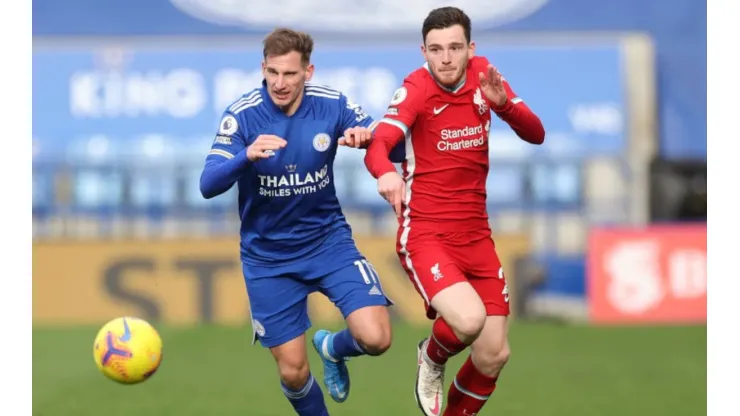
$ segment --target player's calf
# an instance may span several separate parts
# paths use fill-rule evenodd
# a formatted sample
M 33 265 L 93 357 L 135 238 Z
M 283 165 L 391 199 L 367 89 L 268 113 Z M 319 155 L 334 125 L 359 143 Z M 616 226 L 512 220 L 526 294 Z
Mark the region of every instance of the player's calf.
M 471 353 L 472 359 L 477 369 L 483 374 L 490 377 L 497 377 L 509 360 L 511 352 L 508 342 L 503 345 L 491 345 L 481 348 L 475 348 Z
M 507 316 L 488 316 L 485 326 L 479 337 L 471 346 L 471 354 L 457 374 L 448 393 L 448 405 L 444 415 L 448 416 L 470 414 L 475 414 L 482 408 L 495 390 L 500 372 L 508 361 L 511 353 L 507 339 Z
M 328 412 L 320 386 L 310 372 L 307 355 L 304 335 L 285 343 L 270 349 L 276 361 L 280 376 L 282 391 L 299 416 L 328 416 Z
M 443 406 L 444 379 L 445 365 L 448 359 L 464 350 L 475 341 L 483 329 L 486 318 L 486 310 L 480 298 L 471 285 L 466 282 L 459 282 L 439 291 L 431 300 L 431 305 L 441 317 L 434 322 L 431 337 L 419 344 L 418 353 L 418 366 L 415 390 L 417 403 L 426 416 L 435 416 L 439 415 Z

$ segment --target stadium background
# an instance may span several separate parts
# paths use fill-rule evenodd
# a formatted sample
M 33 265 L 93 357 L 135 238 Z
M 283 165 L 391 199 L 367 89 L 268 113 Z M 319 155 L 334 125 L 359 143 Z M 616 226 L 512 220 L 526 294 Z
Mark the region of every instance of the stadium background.
M 224 106 L 260 80 L 261 36 L 279 24 L 307 30 L 316 37 L 316 81 L 340 89 L 378 118 L 404 75 L 418 66 L 419 23 L 435 2 L 294 1 L 132 0 L 125 2 L 85 0 L 33 1 L 34 415 L 95 415 L 102 406 L 114 414 L 290 415 L 289 407 L 277 388 L 277 376 L 267 352 L 252 346 L 247 302 L 239 269 L 235 193 L 205 202 L 198 192 L 198 176 Z M 698 415 L 706 408 L 706 2 L 695 0 L 628 0 L 595 2 L 587 0 L 455 1 L 472 15 L 478 52 L 492 60 L 542 119 L 548 134 L 545 145 L 537 148 L 520 143 L 501 122 L 492 128 L 489 200 L 492 224 L 513 291 L 512 359 L 494 399 L 481 414 L 538 415 L 595 414 Z M 362 151 L 341 149 L 334 180 L 359 245 L 380 272 L 385 289 L 396 302 L 395 347 L 381 359 L 352 361 L 354 399 L 330 409 L 334 415 L 413 414 L 414 345 L 427 329 L 418 298 L 404 276 L 393 252 L 394 219 L 362 163 Z M 157 323 L 162 332 L 167 355 L 162 370 L 152 380 L 121 395 L 121 388 L 100 378 L 89 355 L 97 326 L 118 315 L 137 315 Z M 313 321 L 334 327 L 342 322 L 334 307 L 318 295 L 310 302 Z

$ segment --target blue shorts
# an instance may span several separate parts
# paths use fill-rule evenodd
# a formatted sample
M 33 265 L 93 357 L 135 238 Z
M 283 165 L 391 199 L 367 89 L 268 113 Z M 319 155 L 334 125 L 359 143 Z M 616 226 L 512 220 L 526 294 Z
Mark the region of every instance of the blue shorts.
M 342 261 L 336 257 L 337 252 L 314 258 L 308 261 L 281 267 L 257 267 L 243 263 L 243 270 L 250 302 L 253 332 L 253 343 L 259 340 L 262 346 L 270 348 L 283 344 L 303 334 L 312 326 L 308 315 L 308 296 L 314 292 L 320 292 L 326 296 L 338 307 L 345 319 L 353 312 L 366 306 L 389 306 L 393 304 L 385 295 L 378 275 L 370 263 L 361 256 L 354 255 Z

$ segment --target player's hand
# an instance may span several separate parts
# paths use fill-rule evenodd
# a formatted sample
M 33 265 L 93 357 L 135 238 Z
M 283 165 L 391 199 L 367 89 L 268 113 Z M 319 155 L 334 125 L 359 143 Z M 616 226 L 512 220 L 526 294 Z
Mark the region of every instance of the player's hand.
M 507 100 L 507 94 L 503 82 L 503 77 L 493 65 L 489 64 L 487 69 L 487 73 L 479 72 L 479 78 L 482 92 L 488 100 L 498 107 L 504 106 Z
M 398 218 L 402 215 L 402 205 L 405 198 L 405 183 L 402 177 L 396 172 L 390 172 L 385 174 L 384 174 L 378 178 L 378 191 L 382 197 L 388 201 L 392 206 Z
M 286 140 L 274 135 L 259 135 L 251 145 L 246 150 L 248 159 L 252 162 L 262 159 L 268 158 L 274 155 L 274 151 L 279 149 L 285 147 L 287 143 Z
M 339 139 L 338 143 L 339 145 L 357 148 L 366 148 L 369 144 L 372 138 L 372 130 L 366 127 L 361 127 L 352 127 L 346 130 L 343 137 Z

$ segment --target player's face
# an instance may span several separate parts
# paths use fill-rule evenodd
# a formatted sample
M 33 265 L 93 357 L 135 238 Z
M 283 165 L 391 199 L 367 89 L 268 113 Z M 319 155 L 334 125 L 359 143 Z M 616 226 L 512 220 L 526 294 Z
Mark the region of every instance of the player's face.
M 287 54 L 278 56 L 267 56 L 262 65 L 263 75 L 266 81 L 268 93 L 275 104 L 287 112 L 292 112 L 298 107 L 305 83 L 311 79 L 314 69 L 312 64 L 304 65 L 299 52 L 293 51 Z
M 431 30 L 426 36 L 425 43 L 422 47 L 422 52 L 428 65 L 438 82 L 445 86 L 454 87 L 460 82 L 465 73 L 468 62 L 474 55 L 475 44 L 466 40 L 463 27 L 459 24 L 448 28 Z

